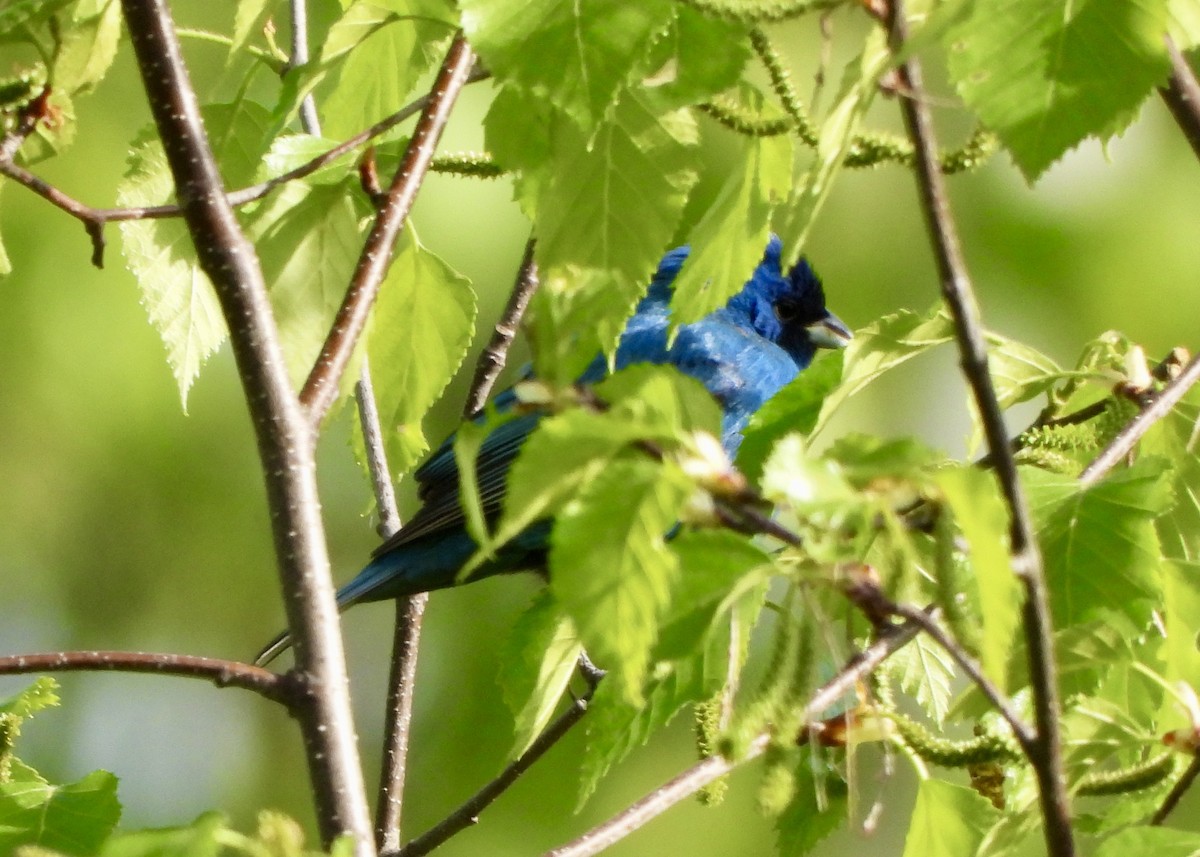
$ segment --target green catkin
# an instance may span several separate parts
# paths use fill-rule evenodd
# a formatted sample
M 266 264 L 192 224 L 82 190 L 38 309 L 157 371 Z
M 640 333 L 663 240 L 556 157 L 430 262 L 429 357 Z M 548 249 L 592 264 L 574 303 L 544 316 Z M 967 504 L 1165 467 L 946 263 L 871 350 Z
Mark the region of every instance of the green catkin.
M 897 733 L 912 750 L 925 761 L 947 768 L 959 768 L 986 763 L 1017 761 L 1021 755 L 1004 737 L 984 731 L 971 740 L 955 741 L 936 737 L 921 725 L 896 711 L 881 711 L 893 722 Z
M 777 23 L 815 11 L 830 9 L 839 4 L 838 0 L 766 0 L 757 0 L 753 3 L 746 0 L 682 0 L 688 5 L 705 15 L 712 18 L 746 24 L 763 23 Z
M 796 783 L 794 771 L 795 751 L 772 741 L 764 753 L 764 771 L 758 794 L 758 805 L 761 812 L 768 817 L 777 817 L 786 809 L 795 795 Z
M 1160 783 L 1174 771 L 1178 753 L 1166 752 L 1142 762 L 1123 769 L 1089 774 L 1080 781 L 1076 793 L 1081 796 L 1101 796 L 1128 793 L 1145 789 Z
M 725 692 L 721 691 L 709 699 L 697 704 L 694 711 L 695 722 L 694 726 L 697 751 L 700 759 L 706 759 L 719 754 L 719 743 L 722 714 L 725 702 L 724 697 Z M 728 786 L 727 777 L 720 777 L 703 787 L 696 795 L 702 806 L 718 806 L 724 799 Z
M 429 168 L 434 172 L 452 174 L 464 177 L 491 179 L 502 177 L 507 171 L 498 165 L 492 158 L 490 154 L 484 153 L 462 153 L 450 155 L 435 156 Z
M 945 507 L 937 518 L 935 527 L 936 551 L 936 571 L 935 578 L 937 601 L 942 610 L 946 624 L 957 641 L 973 656 L 977 657 L 980 650 L 980 623 L 972 610 L 965 594 L 967 583 L 964 573 L 965 567 L 955 549 L 956 530 L 949 509 Z

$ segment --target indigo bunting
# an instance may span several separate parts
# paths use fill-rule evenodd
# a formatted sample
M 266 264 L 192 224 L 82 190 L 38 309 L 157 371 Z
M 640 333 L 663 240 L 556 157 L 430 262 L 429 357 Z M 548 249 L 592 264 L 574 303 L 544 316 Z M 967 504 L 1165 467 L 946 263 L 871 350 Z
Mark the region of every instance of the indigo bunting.
M 732 461 L 740 444 L 743 430 L 755 412 L 811 362 L 817 348 L 842 348 L 852 337 L 850 330 L 826 308 L 822 284 L 804 259 L 785 275 L 781 266 L 782 243 L 772 235 L 762 260 L 742 289 L 723 306 L 697 322 L 680 327 L 672 343 L 669 339 L 669 306 L 672 285 L 690 250 L 683 246 L 665 254 L 644 297 L 622 333 L 614 359 L 618 369 L 637 363 L 670 364 L 703 384 L 722 407 L 722 445 Z M 404 527 L 375 550 L 372 561 L 336 594 L 342 610 L 359 602 L 389 599 L 455 585 L 459 571 L 476 552 L 476 544 L 467 532 L 460 502 L 459 474 L 451 436 L 415 473 L 422 506 Z M 544 414 L 527 413 L 500 425 L 487 436 L 478 453 L 476 467 L 485 514 L 491 519 L 498 515 L 504 498 L 508 472 L 521 447 Z M 538 521 L 501 548 L 471 576 L 471 581 L 497 573 L 544 569 L 552 521 Z M 608 374 L 607 360 L 598 355 L 578 380 L 580 384 L 595 383 Z M 265 648 L 255 662 L 267 663 L 291 645 L 290 636 L 284 633 Z M 506 411 L 516 405 L 516 395 L 510 388 L 493 400 L 497 410 Z

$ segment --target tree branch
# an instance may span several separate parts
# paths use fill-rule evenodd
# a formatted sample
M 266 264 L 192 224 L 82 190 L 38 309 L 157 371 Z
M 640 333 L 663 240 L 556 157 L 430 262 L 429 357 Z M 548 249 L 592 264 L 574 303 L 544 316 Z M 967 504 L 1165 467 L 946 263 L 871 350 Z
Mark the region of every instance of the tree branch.
M 939 269 L 942 293 L 953 318 L 964 376 L 971 388 L 1010 514 L 1010 542 L 1014 568 L 1026 589 L 1023 617 L 1029 660 L 1030 680 L 1037 730 L 1036 743 L 1030 761 L 1038 779 L 1048 852 L 1056 857 L 1067 857 L 1075 852 L 1063 767 L 1059 725 L 1060 709 L 1054 659 L 1050 611 L 1043 570 L 1029 510 L 1019 479 L 998 399 L 989 374 L 987 351 L 977 306 L 959 242 L 938 160 L 932 121 L 925 98 L 919 62 L 911 57 L 898 69 L 910 97 L 900 98 L 907 131 L 914 145 L 920 195 Z M 890 42 L 893 52 L 899 56 L 908 35 L 902 0 L 891 0 Z
M 374 851 L 356 743 L 345 668 L 316 483 L 315 436 L 291 388 L 259 262 L 253 248 L 242 233 L 224 191 L 165 0 L 121 0 L 138 66 L 200 265 L 212 282 L 229 328 L 232 347 L 258 441 L 281 580 L 290 627 L 297 644 L 295 678 L 302 691 L 294 707 L 303 735 L 322 837 L 327 844 L 345 831 L 353 835 L 356 854 L 369 857 Z
M 48 672 L 107 671 L 156 674 L 200 679 L 209 681 L 219 688 L 230 687 L 245 689 L 290 707 L 294 704 L 294 690 L 286 677 L 265 669 L 241 662 L 212 658 L 165 653 L 94 651 L 68 651 L 0 656 L 0 676 Z
M 586 714 L 589 696 L 575 700 L 574 704 L 548 726 L 521 756 L 508 765 L 499 775 L 437 825 L 395 852 L 383 851 L 380 857 L 422 857 L 430 852 L 458 833 L 478 822 L 478 815 L 505 792 L 526 771 L 577 724 Z
M 706 758 L 612 818 L 568 844 L 546 852 L 544 857 L 588 857 L 604 850 L 632 833 L 676 804 L 740 765 L 762 754 L 773 737 L 765 733 L 752 741 L 745 755 L 734 761 L 718 755 Z M 814 721 L 828 708 L 834 704 L 860 680 L 915 637 L 921 628 L 914 623 L 886 626 L 876 641 L 852 658 L 833 679 L 816 692 L 805 707 L 802 717 L 804 724 Z
M 1200 353 L 1192 358 L 1180 374 L 1169 382 L 1164 388 L 1109 444 L 1080 474 L 1079 481 L 1086 486 L 1094 484 L 1106 474 L 1131 451 L 1153 424 L 1164 417 L 1200 379 Z
M 1200 774 L 1200 755 L 1194 755 L 1192 760 L 1164 800 L 1162 804 L 1152 817 L 1149 823 L 1153 826 L 1161 826 L 1174 810 Z
M 437 144 L 461 89 L 467 82 L 475 60 L 473 53 L 460 31 L 450 46 L 404 156 L 368 236 L 349 287 L 328 336 L 301 392 L 301 401 L 313 426 L 318 426 L 336 396 L 338 380 L 345 370 L 391 260 L 392 253 L 431 161 Z
M 531 237 L 527 243 L 521 265 L 507 303 L 488 343 L 479 356 L 470 389 L 463 408 L 463 419 L 468 419 L 483 409 L 490 395 L 496 380 L 506 363 L 508 353 L 530 299 L 539 285 L 538 271 L 534 257 L 535 240 Z
M 1193 71 L 1185 58 L 1171 38 L 1167 35 L 1166 44 L 1172 67 L 1172 72 L 1168 80 L 1168 85 L 1159 89 L 1159 93 L 1198 158 L 1200 158 L 1200 86 Z
M 102 268 L 105 243 L 103 230 L 106 223 L 133 220 L 173 218 L 183 215 L 183 208 L 177 204 L 116 208 L 94 208 L 72 197 L 15 163 L 14 158 L 22 143 L 37 122 L 34 118 L 22 134 L 20 126 L 0 140 L 0 173 L 31 190 L 82 223 L 93 243 L 92 265 Z M 261 199 L 280 186 L 310 175 L 394 127 L 425 108 L 432 97 L 428 93 L 340 144 L 283 174 L 253 185 L 226 193 L 226 197 L 232 206 L 239 207 Z M 491 75 L 477 66 L 468 77 L 467 84 L 486 79 Z

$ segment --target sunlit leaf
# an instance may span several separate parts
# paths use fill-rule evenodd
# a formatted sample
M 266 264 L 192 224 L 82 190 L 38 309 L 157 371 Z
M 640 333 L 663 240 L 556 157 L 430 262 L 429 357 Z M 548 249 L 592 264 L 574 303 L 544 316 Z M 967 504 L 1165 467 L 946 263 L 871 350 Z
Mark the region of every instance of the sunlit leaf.
M 905 842 L 904 857 L 956 857 L 976 853 L 987 832 L 1000 817 L 1000 812 L 986 799 L 973 790 L 934 779 L 923 779 L 918 787 L 917 796 Z
M 121 808 L 116 796 L 117 779 L 106 771 L 95 771 L 74 784 L 59 786 L 29 780 L 0 783 L 0 851 L 11 853 L 18 845 L 37 845 L 72 855 L 93 855 L 114 828 L 121 814 Z

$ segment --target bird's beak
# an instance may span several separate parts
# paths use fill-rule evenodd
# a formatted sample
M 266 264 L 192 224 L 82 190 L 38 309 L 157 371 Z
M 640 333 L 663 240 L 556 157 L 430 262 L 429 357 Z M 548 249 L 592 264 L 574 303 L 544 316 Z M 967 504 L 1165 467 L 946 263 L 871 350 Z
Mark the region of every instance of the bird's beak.
M 810 339 L 818 347 L 835 349 L 845 347 L 853 338 L 853 333 L 841 320 L 830 312 L 825 318 L 811 325 L 806 328 Z

